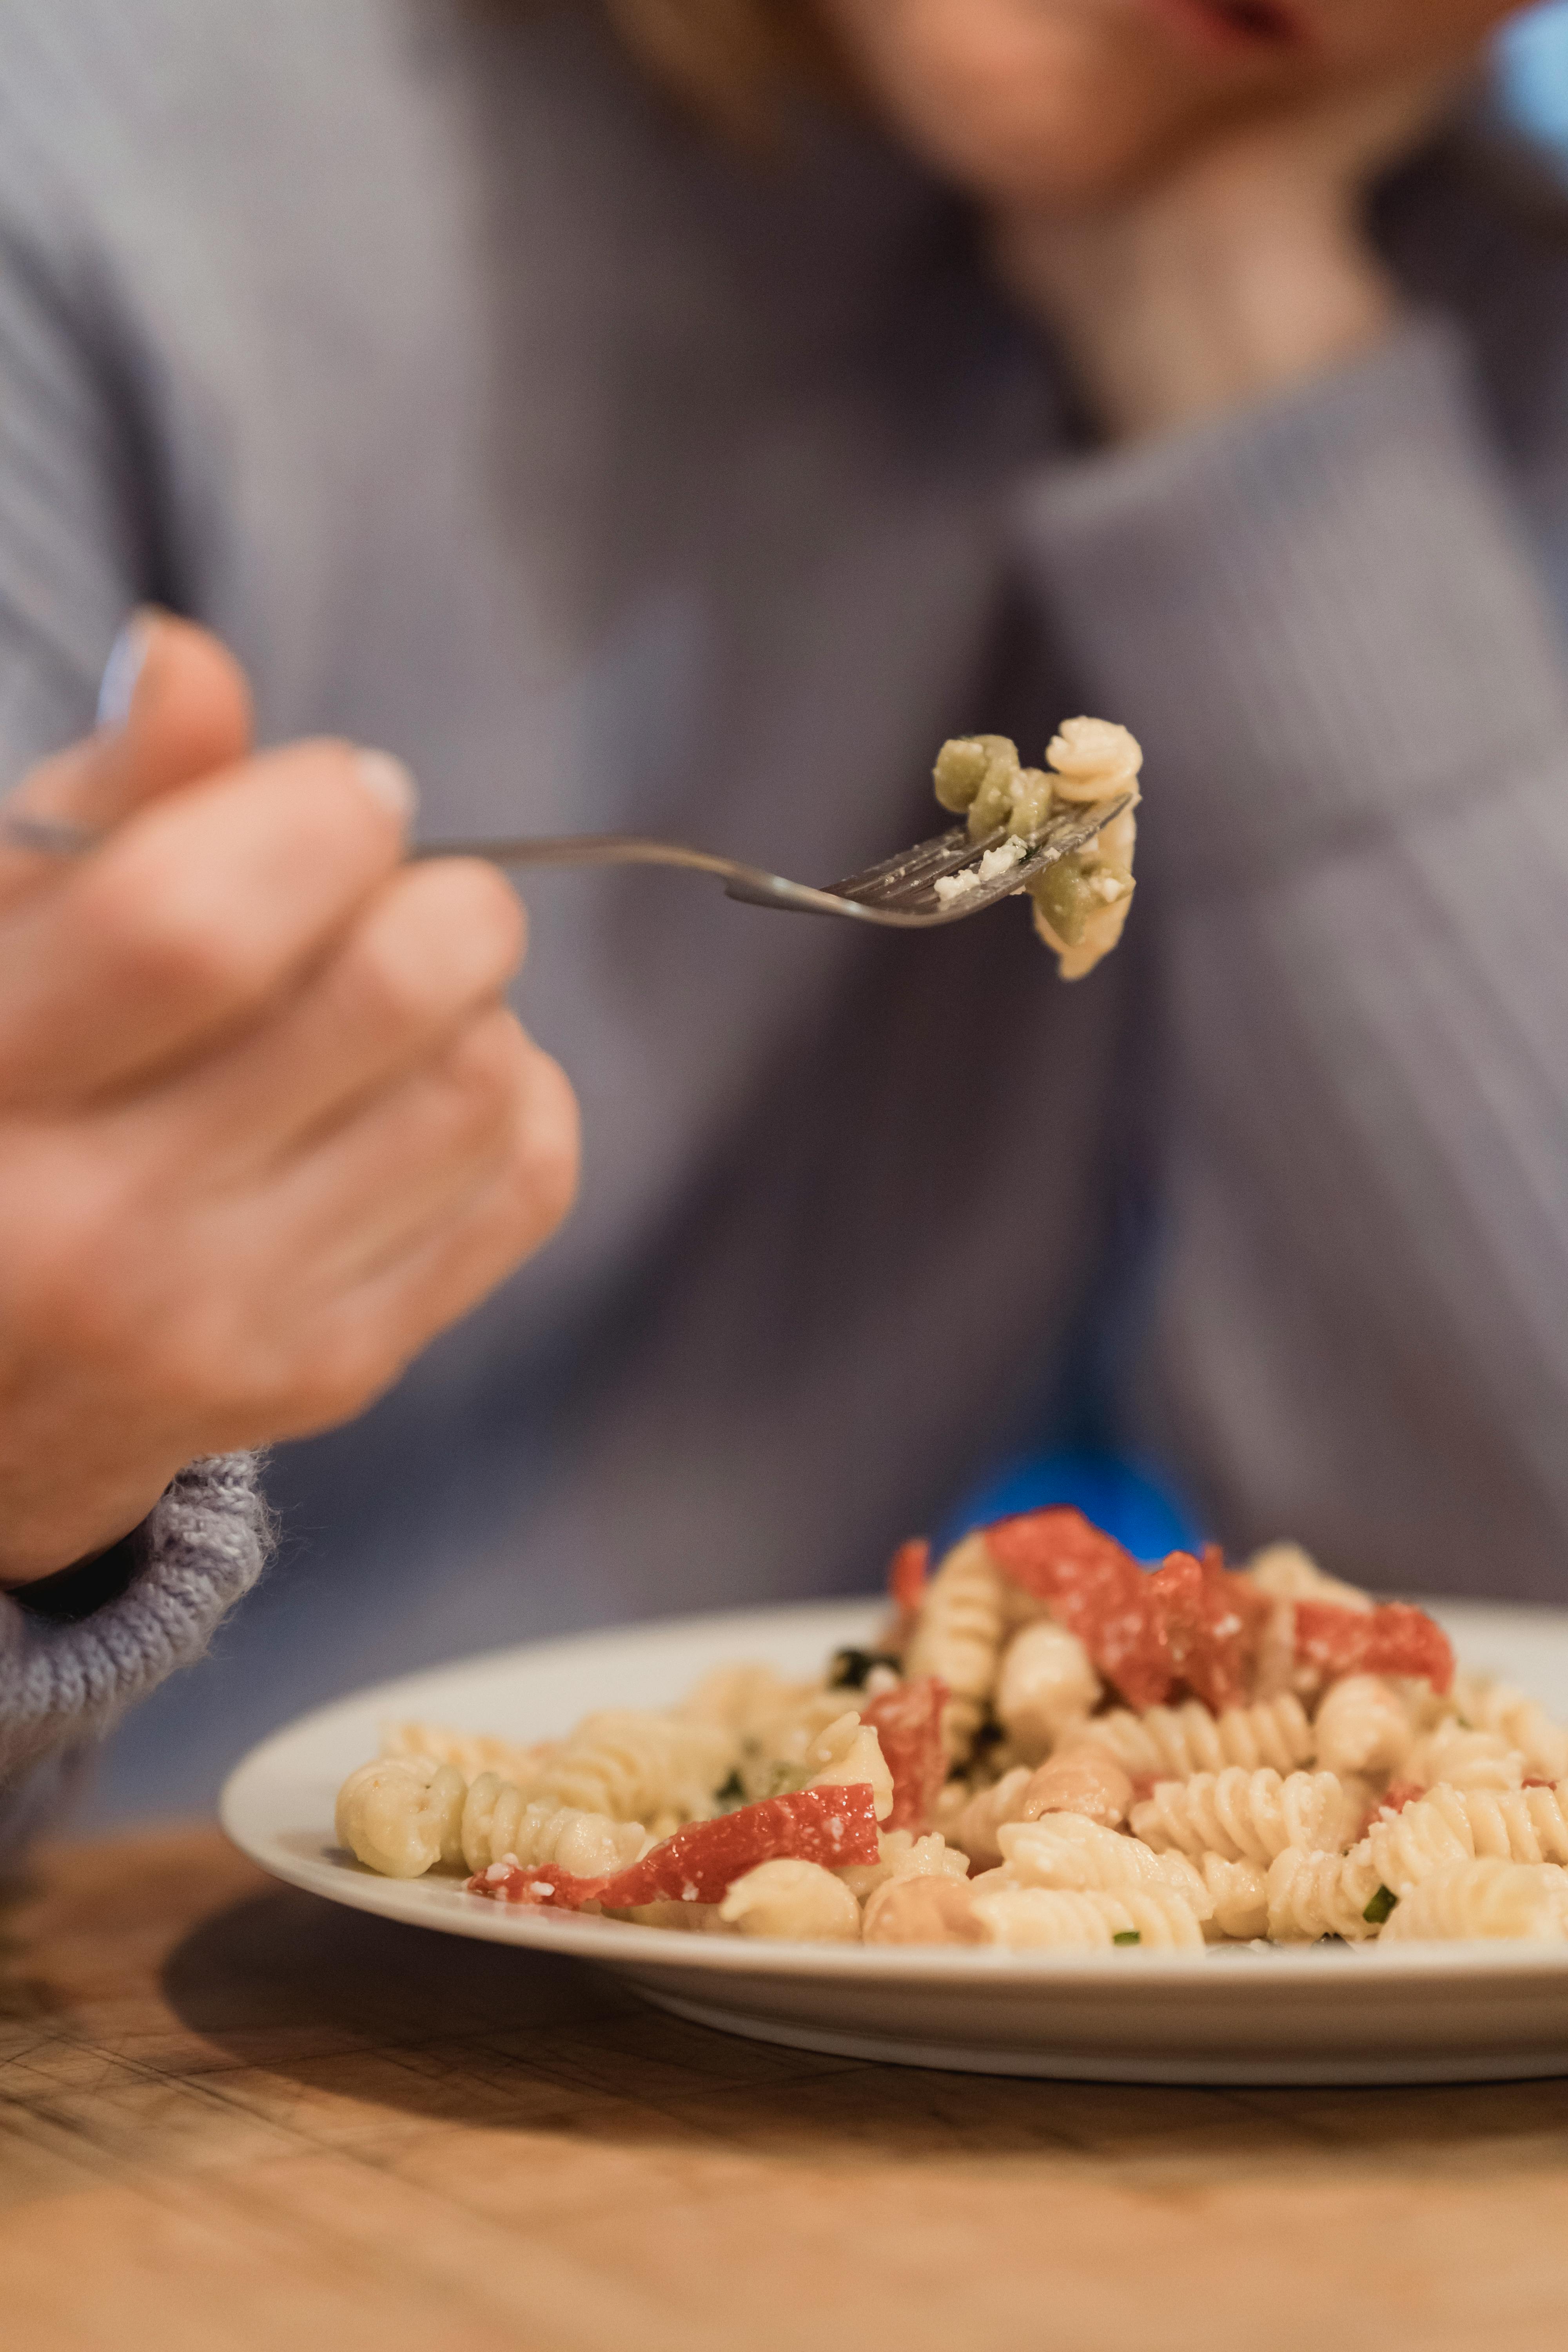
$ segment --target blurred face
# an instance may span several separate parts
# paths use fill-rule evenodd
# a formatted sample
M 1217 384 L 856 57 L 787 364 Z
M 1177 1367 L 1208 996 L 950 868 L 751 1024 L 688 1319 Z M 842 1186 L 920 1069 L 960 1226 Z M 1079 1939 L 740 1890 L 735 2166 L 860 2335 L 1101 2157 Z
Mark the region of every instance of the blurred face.
M 816 0 L 878 106 L 915 149 L 951 177 L 994 202 L 1068 206 L 1094 202 L 1134 186 L 1220 129 L 1343 85 L 1463 62 L 1491 26 L 1513 11 L 1505 0 Z

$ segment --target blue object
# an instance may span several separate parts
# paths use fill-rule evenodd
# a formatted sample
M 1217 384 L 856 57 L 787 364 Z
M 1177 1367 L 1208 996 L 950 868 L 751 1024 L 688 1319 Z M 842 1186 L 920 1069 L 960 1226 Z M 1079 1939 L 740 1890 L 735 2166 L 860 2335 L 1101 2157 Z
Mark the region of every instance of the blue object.
M 932 1549 L 936 1557 L 971 1529 L 1005 1516 L 1051 1506 L 1073 1506 L 1143 1562 L 1159 1562 L 1173 1549 L 1191 1549 L 1204 1539 L 1195 1521 L 1167 1484 L 1150 1469 L 1110 1454 L 1086 1451 L 1059 1453 L 1007 1465 L 974 1489 L 937 1529 Z
M 1504 115 L 1534 141 L 1553 152 L 1568 170 L 1568 0 L 1551 0 L 1510 20 L 1496 37 L 1495 52 L 1498 98 Z

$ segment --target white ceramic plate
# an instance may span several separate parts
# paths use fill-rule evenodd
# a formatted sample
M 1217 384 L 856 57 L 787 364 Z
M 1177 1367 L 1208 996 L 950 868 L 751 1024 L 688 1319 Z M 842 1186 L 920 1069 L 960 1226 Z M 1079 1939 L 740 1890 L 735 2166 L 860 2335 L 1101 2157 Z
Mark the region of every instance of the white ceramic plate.
M 240 1848 L 278 1878 L 337 1902 L 442 1932 L 576 1956 L 614 1970 L 649 2000 L 683 2017 L 767 2041 L 901 2063 L 1060 2078 L 1194 2084 L 1377 2084 L 1503 2079 L 1568 2074 L 1568 1947 L 1517 1944 L 1235 1949 L 1197 1959 L 1152 1952 L 1067 1956 L 714 1939 L 491 1903 L 448 1877 L 396 1883 L 365 1871 L 333 1843 L 334 1792 L 350 1769 L 375 1754 L 382 1722 L 411 1717 L 529 1739 L 562 1734 L 592 1707 L 670 1703 L 714 1664 L 754 1657 L 794 1675 L 817 1672 L 833 1648 L 870 1639 L 883 1604 L 843 1602 L 656 1623 L 513 1650 L 402 1678 L 306 1716 L 255 1748 L 230 1778 L 222 1800 L 223 1825 Z M 1508 1675 L 1568 1719 L 1568 1613 L 1436 1603 L 1464 1663 Z

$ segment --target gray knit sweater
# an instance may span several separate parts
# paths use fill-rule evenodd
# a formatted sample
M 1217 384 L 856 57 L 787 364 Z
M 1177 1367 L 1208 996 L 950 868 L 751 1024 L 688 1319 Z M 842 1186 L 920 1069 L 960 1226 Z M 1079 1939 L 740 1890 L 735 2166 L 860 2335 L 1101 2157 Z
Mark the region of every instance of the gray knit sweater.
M 808 121 L 788 162 L 759 168 L 679 124 L 579 15 L 474 12 L 454 0 L 11 0 L 0 16 L 0 768 L 7 777 L 86 723 L 110 639 L 133 601 L 157 595 L 219 628 L 252 670 L 267 738 L 330 727 L 401 751 L 421 774 L 429 832 L 637 826 L 826 877 L 928 825 L 931 751 L 958 728 L 1005 729 L 1036 752 L 1057 718 L 1088 707 L 1133 725 L 1150 751 L 1142 891 L 1123 950 L 1091 982 L 1064 990 L 1012 908 L 929 940 L 869 940 L 754 913 L 675 877 L 541 880 L 521 1004 L 584 1094 L 586 1183 L 567 1233 L 354 1430 L 285 1454 L 271 1476 L 291 1540 L 210 1662 L 140 1707 L 116 1746 L 117 1805 L 200 1798 L 248 1737 L 355 1678 L 576 1622 L 854 1586 L 991 1462 L 1058 1432 L 1160 1452 L 1231 1544 L 1290 1531 L 1375 1583 L 1562 1596 L 1568 1552 L 1568 449 L 1563 247 L 1445 156 L 1391 191 L 1381 228 L 1415 323 L 1365 364 L 1200 430 L 1130 450 L 1089 446 L 1048 352 L 988 286 L 960 209 L 860 130 Z M 102 1620 L 42 1632 L 8 1613 L 0 1654 L 0 1764 L 66 1748 L 199 1646 L 258 1559 L 244 1495 L 221 1482 Z

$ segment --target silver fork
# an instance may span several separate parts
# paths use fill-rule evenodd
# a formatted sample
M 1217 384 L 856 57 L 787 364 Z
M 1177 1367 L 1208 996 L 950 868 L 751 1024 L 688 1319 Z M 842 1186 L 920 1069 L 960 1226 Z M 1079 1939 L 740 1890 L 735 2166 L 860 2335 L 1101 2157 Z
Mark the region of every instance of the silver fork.
M 975 838 L 961 824 L 829 886 L 815 887 L 713 853 L 624 835 L 425 844 L 412 853 L 415 856 L 477 856 L 509 868 L 532 866 L 661 865 L 710 873 L 722 879 L 728 898 L 750 904 L 906 929 L 933 928 L 968 918 L 1020 889 L 1041 869 L 1084 847 L 1132 802 L 1131 793 L 1111 800 L 1058 810 L 1030 841 L 1025 856 L 998 876 L 943 898 L 935 888 L 939 879 L 959 875 L 1012 836 L 1005 826 Z
M 933 928 L 962 920 L 1021 890 L 1041 869 L 1084 847 L 1131 803 L 1131 793 L 1109 801 L 1058 809 L 1029 842 L 1026 856 L 992 878 L 944 897 L 935 887 L 940 879 L 958 876 L 1012 836 L 1005 826 L 976 837 L 959 825 L 827 887 L 814 887 L 713 853 L 626 835 L 593 835 L 417 844 L 408 853 L 416 860 L 452 856 L 478 856 L 504 867 L 659 865 L 709 873 L 722 878 L 727 897 L 747 903 L 904 929 Z M 96 830 L 16 811 L 0 811 L 0 835 L 20 847 L 50 856 L 76 856 L 93 849 L 105 835 Z

